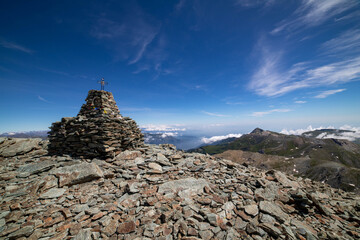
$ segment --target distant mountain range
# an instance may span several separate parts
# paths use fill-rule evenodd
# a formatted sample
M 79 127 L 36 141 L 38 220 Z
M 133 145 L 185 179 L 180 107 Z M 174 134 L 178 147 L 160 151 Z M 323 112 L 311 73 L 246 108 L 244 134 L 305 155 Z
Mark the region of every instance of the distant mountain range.
M 182 135 L 174 133 L 164 132 L 165 133 L 159 132 L 143 132 L 145 141 L 145 143 L 152 144 L 171 144 L 175 145 L 178 149 L 184 149 L 184 150 L 192 148 L 195 146 L 200 146 L 201 142 L 199 138 L 195 136 L 187 135 Z
M 310 178 L 319 181 L 325 182 L 334 187 L 350 190 L 359 191 L 360 181 L 360 145 L 347 140 L 331 139 L 319 139 L 319 134 L 332 134 L 337 131 L 329 130 L 307 132 L 300 136 L 292 135 L 287 135 L 264 130 L 257 128 L 249 134 L 244 135 L 231 141 L 204 146 L 188 151 L 195 152 L 206 153 L 262 168 L 269 169 L 275 169 L 296 175 Z
M 33 131 L 15 132 L 8 132 L 0 134 L 0 137 L 4 137 L 21 138 L 37 138 L 46 139 L 48 134 L 46 133 L 49 131 L 45 130 L 41 130 L 43 131 Z
M 162 132 L 158 131 L 154 132 L 147 132 L 143 131 L 145 143 L 150 144 L 171 144 L 175 145 L 179 149 L 187 149 L 202 145 L 200 138 L 195 136 L 178 134 L 177 132 Z M 16 132 L 9 132 L 0 134 L 0 137 L 25 138 L 37 138 L 46 139 L 48 134 L 47 129 L 42 131 L 38 131 Z

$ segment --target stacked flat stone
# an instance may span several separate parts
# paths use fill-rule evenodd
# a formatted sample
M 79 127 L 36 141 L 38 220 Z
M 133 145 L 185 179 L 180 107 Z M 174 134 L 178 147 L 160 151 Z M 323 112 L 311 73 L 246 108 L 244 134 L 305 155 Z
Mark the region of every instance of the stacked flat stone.
M 49 137 L 49 154 L 63 155 L 66 154 L 74 156 L 81 156 L 87 158 L 108 158 L 118 154 L 123 151 L 134 149 L 143 145 L 143 136 L 135 121 L 130 118 L 121 116 L 120 112 L 113 97 L 112 93 L 101 90 L 90 90 L 86 99 L 86 103 L 81 108 L 79 114 L 75 117 L 65 117 L 59 122 L 54 122 L 50 128 Z

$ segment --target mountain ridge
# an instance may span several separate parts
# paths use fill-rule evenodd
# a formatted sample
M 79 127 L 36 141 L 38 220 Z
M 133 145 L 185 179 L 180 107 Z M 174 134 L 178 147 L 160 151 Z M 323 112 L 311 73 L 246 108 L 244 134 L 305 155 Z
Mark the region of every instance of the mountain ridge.
M 188 152 L 195 152 L 206 153 L 217 156 L 227 157 L 231 160 L 244 163 L 246 160 L 258 167 L 264 165 L 269 169 L 280 169 L 290 174 L 295 174 L 313 179 L 319 181 L 324 181 L 335 187 L 341 187 L 342 189 L 359 191 L 360 177 L 360 173 L 358 170 L 360 167 L 360 145 L 346 140 L 334 139 L 322 139 L 293 135 L 287 135 L 257 128 L 255 130 L 238 138 L 231 142 L 215 145 L 210 145 L 191 150 Z M 245 159 L 241 157 L 243 153 L 227 152 L 228 151 L 241 151 L 250 152 Z M 284 167 L 284 165 L 298 166 L 294 172 L 292 167 Z M 269 156 L 280 156 L 277 158 L 271 157 L 272 163 L 268 161 Z M 265 154 L 262 158 L 254 153 Z M 254 158 L 259 160 L 254 162 Z

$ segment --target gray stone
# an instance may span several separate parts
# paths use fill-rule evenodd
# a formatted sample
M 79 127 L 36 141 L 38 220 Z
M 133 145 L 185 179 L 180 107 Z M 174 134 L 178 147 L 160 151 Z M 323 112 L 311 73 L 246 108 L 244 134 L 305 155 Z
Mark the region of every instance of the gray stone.
M 79 163 L 81 164 L 77 164 L 60 168 L 53 170 L 53 174 L 59 178 L 59 185 L 60 187 L 65 186 L 69 186 L 86 182 L 94 180 L 103 177 L 103 173 L 101 169 L 94 163 Z
M 275 218 L 267 214 L 261 213 L 260 212 L 259 218 L 260 222 L 265 223 L 272 223 L 276 222 Z
M 263 229 L 270 235 L 276 238 L 278 238 L 282 233 L 281 231 L 272 224 L 270 223 L 261 223 L 259 226 Z
M 72 239 L 74 240 L 92 240 L 92 234 L 91 229 L 81 229 L 77 235 Z
M 158 153 L 156 158 L 156 162 L 157 162 L 164 166 L 170 166 L 172 165 L 168 159 L 161 153 Z
M 159 186 L 158 192 L 161 193 L 172 191 L 185 190 L 189 190 L 194 193 L 202 193 L 205 186 L 209 186 L 209 183 L 204 179 L 198 179 L 190 177 L 188 178 L 171 181 L 164 183 Z
M 306 235 L 307 239 L 316 239 L 316 238 L 313 234 L 314 228 L 313 230 L 310 226 L 303 222 L 295 219 L 292 219 L 290 224 L 296 227 L 296 231 L 302 232 L 302 235 Z
M 9 235 L 8 234 L 8 238 L 12 239 L 16 239 L 22 237 L 26 237 L 30 236 L 33 231 L 34 231 L 34 227 L 32 226 L 24 226 L 26 227 L 21 227 L 21 228 L 14 232 Z
M 275 177 L 284 187 L 298 188 L 301 186 L 296 182 L 292 181 L 287 178 L 286 175 L 278 171 L 275 171 L 274 175 Z
M 72 211 L 76 213 L 78 213 L 89 210 L 89 206 L 86 204 L 79 204 L 75 205 L 75 206 Z
M 201 230 L 203 231 L 199 231 L 199 236 L 200 234 L 201 239 L 205 240 L 209 240 L 215 235 L 209 230 Z
M 208 221 L 214 226 L 217 226 L 217 218 L 218 216 L 216 214 L 212 213 L 208 213 L 206 216 Z
M 29 164 L 22 166 L 17 169 L 18 172 L 26 172 L 31 174 L 35 174 L 50 170 L 51 168 L 55 166 L 55 162 L 51 161 L 43 161 L 33 164 Z
M 4 224 L 6 223 L 4 218 L 1 218 L 0 221 L 0 228 L 6 225 Z
M 149 162 L 149 168 L 150 168 L 157 171 L 162 172 L 163 171 L 161 166 L 159 164 L 151 162 L 150 164 Z
M 229 240 L 234 240 L 241 239 L 241 236 L 232 228 L 228 229 L 228 230 L 226 234 L 226 238 L 224 239 Z
M 62 188 L 51 188 L 50 190 L 46 191 L 47 192 L 41 194 L 40 197 L 42 199 L 46 199 L 57 198 L 63 195 L 66 191 L 66 189 Z
M 25 154 L 29 152 L 34 149 L 39 148 L 39 144 L 42 140 L 39 138 L 34 138 L 26 139 L 19 138 L 15 139 L 7 140 L 9 144 L 3 143 L 0 147 L 0 156 L 5 157 L 13 157 L 13 156 Z
M 267 201 L 261 201 L 259 207 L 260 205 L 260 210 L 273 216 L 281 222 L 283 223 L 284 222 L 288 220 L 289 218 L 287 214 L 283 212 L 281 208 L 277 205 L 271 202 Z
M 258 206 L 255 204 L 251 205 L 244 206 L 244 208 L 245 212 L 250 215 L 255 216 L 258 214 Z
M 133 160 L 137 158 L 137 157 L 141 157 L 141 152 L 139 151 L 133 151 L 127 150 L 122 152 L 116 156 L 116 160 Z

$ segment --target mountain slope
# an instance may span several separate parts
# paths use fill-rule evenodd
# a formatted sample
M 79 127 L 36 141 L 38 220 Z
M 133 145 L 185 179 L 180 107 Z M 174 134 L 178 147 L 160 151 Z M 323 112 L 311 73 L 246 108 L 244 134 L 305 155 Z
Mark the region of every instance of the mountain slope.
M 304 136 L 286 135 L 257 128 L 249 134 L 246 134 L 231 142 L 217 145 L 205 146 L 190 151 L 195 152 L 206 153 L 223 157 L 239 162 L 243 162 L 246 160 L 258 167 L 262 166 L 271 169 L 278 169 L 286 172 L 303 176 L 319 181 L 324 181 L 332 186 L 348 190 L 353 190 L 357 191 L 360 184 L 360 146 L 347 140 L 310 138 Z M 230 150 L 238 150 L 265 155 L 262 157 L 252 154 L 242 157 L 243 153 L 227 152 Z M 279 156 L 269 158 L 269 156 Z M 258 160 L 253 161 L 254 158 Z

